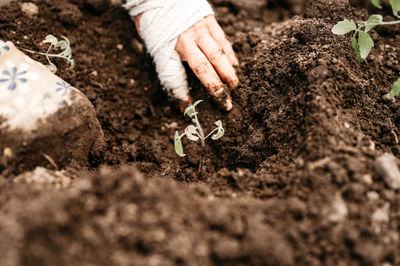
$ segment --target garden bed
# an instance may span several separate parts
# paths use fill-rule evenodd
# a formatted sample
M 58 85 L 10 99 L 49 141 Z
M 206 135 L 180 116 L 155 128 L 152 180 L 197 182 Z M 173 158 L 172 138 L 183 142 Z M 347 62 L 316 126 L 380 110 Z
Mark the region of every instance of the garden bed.
M 220 140 L 207 143 L 204 174 L 199 178 L 196 172 L 202 149 L 195 144 L 185 142 L 186 158 L 180 158 L 174 153 L 173 138 L 176 130 L 182 131 L 188 121 L 161 90 L 151 59 L 144 51 L 130 18 L 122 8 L 114 6 L 109 8 L 72 1 L 36 0 L 41 14 L 32 17 L 22 14 L 17 2 L 0 9 L 0 39 L 13 41 L 17 47 L 41 50 L 40 41 L 48 34 L 68 37 L 71 41 L 76 66 L 73 71 L 59 69 L 59 76 L 86 94 L 94 106 L 106 139 L 106 146 L 103 157 L 91 159 L 89 168 L 78 167 L 79 162 L 67 162 L 63 186 L 30 184 L 23 180 L 32 175 L 0 177 L 0 265 L 263 265 L 367 265 L 400 265 L 400 194 L 386 183 L 374 167 L 377 158 L 386 152 L 399 157 L 400 102 L 387 100 L 383 97 L 400 74 L 399 52 L 400 26 L 372 30 L 375 46 L 366 64 L 359 64 L 347 37 L 339 37 L 331 33 L 332 27 L 342 19 L 366 20 L 369 12 L 380 12 L 389 18 L 392 14 L 389 8 L 377 11 L 362 1 L 337 0 L 333 1 L 213 0 L 217 16 L 232 43 L 241 63 L 238 69 L 241 84 L 232 94 L 235 106 L 229 113 L 218 110 L 193 74 L 188 73 L 193 97 L 205 101 L 198 106 L 201 122 L 210 129 L 216 119 L 222 120 L 227 134 Z

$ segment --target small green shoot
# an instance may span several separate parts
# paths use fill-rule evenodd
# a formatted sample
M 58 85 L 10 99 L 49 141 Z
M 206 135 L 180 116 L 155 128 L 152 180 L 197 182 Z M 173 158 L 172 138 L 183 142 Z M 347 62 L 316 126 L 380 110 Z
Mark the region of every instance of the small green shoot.
M 49 64 L 45 66 L 53 73 L 56 73 L 57 69 L 57 68 L 54 63 L 51 62 L 50 58 L 61 58 L 66 60 L 70 66 L 70 69 L 73 69 L 75 64 L 74 59 L 72 59 L 72 50 L 70 46 L 70 42 L 68 38 L 64 36 L 62 36 L 62 40 L 58 40 L 55 36 L 51 35 L 47 35 L 43 41 L 42 42 L 46 44 L 50 44 L 46 52 L 44 53 L 21 48 L 21 49 L 30 53 L 36 54 L 43 55 L 45 56 Z M 55 48 L 61 50 L 61 52 L 56 54 L 57 53 L 51 53 L 51 52 L 53 48 Z
M 345 19 L 337 23 L 332 29 L 332 33 L 339 35 L 344 35 L 351 32 L 354 32 L 351 39 L 353 48 L 358 58 L 358 61 L 361 63 L 367 58 L 371 50 L 374 46 L 374 42 L 368 33 L 372 29 L 377 26 L 400 24 L 400 20 L 387 22 L 383 22 L 383 17 L 380 15 L 371 15 L 367 21 L 358 22 L 357 24 L 352 20 Z
M 371 3 L 376 7 L 380 9 L 383 7 L 380 5 L 380 0 L 371 0 Z
M 393 86 L 389 94 L 391 98 L 393 98 L 399 95 L 400 95 L 400 77 L 393 85 Z
M 392 7 L 393 13 L 396 17 L 400 18 L 400 1 L 398 0 L 389 0 L 390 3 Z M 382 9 L 382 7 L 380 3 L 382 1 L 378 0 L 371 0 L 371 3 L 376 7 L 380 9 Z
M 190 141 L 201 141 L 202 149 L 202 157 L 199 165 L 199 169 L 198 173 L 201 174 L 202 167 L 204 163 L 205 140 L 211 136 L 212 140 L 217 140 L 221 138 L 225 133 L 224 129 L 220 120 L 216 121 L 214 125 L 218 126 L 207 135 L 205 135 L 202 127 L 198 118 L 198 113 L 195 108 L 198 104 L 202 102 L 202 100 L 198 100 L 192 105 L 186 108 L 184 114 L 188 116 L 192 119 L 193 124 L 188 126 L 184 131 L 184 132 L 181 136 L 178 131 L 176 131 L 174 141 L 175 152 L 182 157 L 186 156 L 183 150 L 182 139 L 185 135 Z
M 349 20 L 345 19 L 337 23 L 332 29 L 332 33 L 339 35 L 344 35 L 354 31 L 351 41 L 353 49 L 356 53 L 358 62 L 361 63 L 367 58 L 370 52 L 374 46 L 374 42 L 369 33 L 370 30 L 377 26 L 388 26 L 398 24 L 400 24 L 400 20 L 392 21 L 383 21 L 383 16 L 375 14 L 369 17 L 367 21 L 361 21 L 356 24 L 353 20 Z M 393 13 L 396 17 L 400 18 L 400 0 L 389 0 L 392 7 Z M 394 84 L 390 92 L 390 97 L 394 97 L 400 95 L 400 78 Z M 378 8 L 382 8 L 380 0 L 371 0 L 371 2 L 374 6 Z

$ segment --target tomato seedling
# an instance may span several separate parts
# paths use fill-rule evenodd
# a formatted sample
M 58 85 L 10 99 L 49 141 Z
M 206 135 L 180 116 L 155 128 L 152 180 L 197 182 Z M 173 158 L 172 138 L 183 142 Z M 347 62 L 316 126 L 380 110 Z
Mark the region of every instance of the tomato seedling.
M 70 46 L 70 42 L 68 38 L 64 36 L 62 36 L 63 40 L 58 40 L 55 36 L 51 35 L 47 35 L 43 41 L 41 42 L 50 44 L 50 45 L 45 53 L 33 51 L 28 49 L 21 48 L 21 49 L 30 53 L 36 54 L 43 55 L 45 56 L 49 64 L 45 66 L 53 73 L 57 72 L 57 68 L 54 63 L 51 62 L 50 58 L 61 58 L 66 60 L 70 66 L 70 69 L 73 69 L 75 64 L 74 59 L 72 59 L 72 50 Z M 57 49 L 61 50 L 61 52 L 57 54 L 51 52 L 53 48 L 57 48 Z
M 214 140 L 220 139 L 225 133 L 221 120 L 216 121 L 214 125 L 218 126 L 207 135 L 205 135 L 202 127 L 198 118 L 198 113 L 195 109 L 198 104 L 202 102 L 202 100 L 198 100 L 192 105 L 186 108 L 184 114 L 188 116 L 192 119 L 193 124 L 188 126 L 184 131 L 184 132 L 181 136 L 178 131 L 176 131 L 174 141 L 175 151 L 178 155 L 182 157 L 186 156 L 183 150 L 182 139 L 185 135 L 190 141 L 201 141 L 202 151 L 201 162 L 200 160 L 198 173 L 201 174 L 203 163 L 204 165 L 204 159 L 205 143 L 206 139 L 210 137 Z
M 400 24 L 400 20 L 392 21 L 383 21 L 383 16 L 375 14 L 369 17 L 367 21 L 361 21 L 356 24 L 353 20 L 349 20 L 345 19 L 339 22 L 332 28 L 332 32 L 337 35 L 344 35 L 349 33 L 354 32 L 351 40 L 352 46 L 357 56 L 359 63 L 362 63 L 368 56 L 371 50 L 374 46 L 374 42 L 369 33 L 370 30 L 377 26 L 386 26 L 391 25 Z M 400 0 L 389 0 L 392 7 L 393 13 L 396 17 L 400 18 Z M 390 92 L 390 97 L 394 97 L 400 95 L 400 77 L 394 84 Z M 382 8 L 380 4 L 380 0 L 371 0 L 372 4 L 378 8 Z

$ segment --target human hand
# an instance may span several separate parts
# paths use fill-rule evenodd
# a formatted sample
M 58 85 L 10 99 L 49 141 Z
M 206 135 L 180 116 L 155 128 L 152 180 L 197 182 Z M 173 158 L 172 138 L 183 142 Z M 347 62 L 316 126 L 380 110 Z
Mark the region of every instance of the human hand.
M 175 49 L 182 61 L 186 61 L 192 70 L 213 97 L 216 102 L 228 111 L 232 109 L 233 105 L 229 90 L 237 87 L 240 82 L 233 67 L 239 63 L 230 43 L 226 38 L 224 32 L 212 14 L 203 18 L 181 34 L 179 36 L 176 43 Z M 191 97 L 189 95 L 184 99 L 180 99 L 182 106 L 186 106 L 192 103 Z M 141 15 L 135 16 L 135 23 L 137 30 L 140 36 L 140 23 Z

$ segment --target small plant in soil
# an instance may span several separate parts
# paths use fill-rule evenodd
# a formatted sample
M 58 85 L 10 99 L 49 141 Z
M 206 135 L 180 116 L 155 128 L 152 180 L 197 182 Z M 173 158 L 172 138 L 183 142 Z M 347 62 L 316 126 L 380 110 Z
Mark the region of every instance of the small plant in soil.
M 221 120 L 216 121 L 214 125 L 218 126 L 207 135 L 206 136 L 198 118 L 198 112 L 194 109 L 198 104 L 202 102 L 202 100 L 198 100 L 192 105 L 186 108 L 184 114 L 188 116 L 192 119 L 193 124 L 188 126 L 184 131 L 184 132 L 181 136 L 178 131 L 176 131 L 174 141 L 175 151 L 178 155 L 182 157 L 186 156 L 183 151 L 182 139 L 185 135 L 189 140 L 196 142 L 200 140 L 202 148 L 202 152 L 201 159 L 199 165 L 198 174 L 201 175 L 202 168 L 204 163 L 205 147 L 205 143 L 206 139 L 210 137 L 214 140 L 220 139 L 225 133 Z
M 383 16 L 375 14 L 369 17 L 367 21 L 360 21 L 356 24 L 353 20 L 349 20 L 345 19 L 339 22 L 332 28 L 332 32 L 337 35 L 344 35 L 351 32 L 354 32 L 352 38 L 351 37 L 352 46 L 357 56 L 359 63 L 362 63 L 368 56 L 371 50 L 374 46 L 374 42 L 369 33 L 370 30 L 377 26 L 388 26 L 398 24 L 400 24 L 400 20 L 392 21 L 383 21 Z M 392 7 L 393 13 L 396 17 L 400 18 L 400 0 L 389 0 Z M 394 84 L 390 92 L 390 97 L 394 97 L 400 95 L 400 77 Z M 382 8 L 380 4 L 380 0 L 371 0 L 372 4 L 378 8 Z
M 62 36 L 62 40 L 58 40 L 55 36 L 51 35 L 47 35 L 43 41 L 42 42 L 46 44 L 50 44 L 46 52 L 38 52 L 27 49 L 22 48 L 22 50 L 35 54 L 44 55 L 49 63 L 49 64 L 45 66 L 53 73 L 57 72 L 57 68 L 55 65 L 50 59 L 51 58 L 61 58 L 66 60 L 70 66 L 70 69 L 73 69 L 75 64 L 74 59 L 72 59 L 72 50 L 70 46 L 70 42 L 68 38 L 64 36 Z M 53 48 L 57 49 L 62 52 L 56 53 L 52 53 Z

